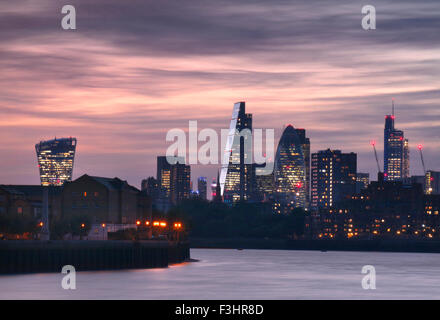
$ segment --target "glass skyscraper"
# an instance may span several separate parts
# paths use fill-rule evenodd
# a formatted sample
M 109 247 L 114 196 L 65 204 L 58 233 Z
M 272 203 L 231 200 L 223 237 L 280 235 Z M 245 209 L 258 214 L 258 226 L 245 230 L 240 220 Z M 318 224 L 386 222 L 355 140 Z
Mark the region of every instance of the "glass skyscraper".
M 220 182 L 221 194 L 225 203 L 233 203 L 242 200 L 248 200 L 250 196 L 252 187 L 252 159 L 247 159 L 252 155 L 247 152 L 245 147 L 250 145 L 252 132 L 252 114 L 245 113 L 245 102 L 236 102 L 234 106 L 228 135 L 222 162 L 222 167 L 219 178 Z
M 284 130 L 279 142 L 275 158 L 274 171 L 275 202 L 274 209 L 276 213 L 288 213 L 294 208 L 299 207 L 306 208 L 306 170 L 302 144 L 297 132 L 292 125 L 288 125 Z
M 75 152 L 78 139 L 70 137 L 71 138 L 65 138 L 42 141 L 35 145 L 37 156 L 39 170 L 41 183 L 42 186 L 61 186 L 67 181 L 71 181 L 73 169 Z
M 384 179 L 387 181 L 391 181 L 402 180 L 409 177 L 409 150 L 408 139 L 405 139 L 403 131 L 395 129 L 394 125 L 395 115 L 386 115 L 385 118 L 384 141 Z

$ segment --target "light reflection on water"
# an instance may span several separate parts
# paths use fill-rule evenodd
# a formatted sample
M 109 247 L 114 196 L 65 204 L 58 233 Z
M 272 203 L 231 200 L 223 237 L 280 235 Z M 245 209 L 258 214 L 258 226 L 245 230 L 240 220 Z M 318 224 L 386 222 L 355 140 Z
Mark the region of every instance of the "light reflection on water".
M 0 276 L 0 299 L 440 299 L 440 254 L 412 253 L 343 252 L 260 250 L 202 249 L 191 249 L 191 257 L 200 261 L 175 265 L 165 269 L 148 269 L 88 272 L 77 272 L 77 290 L 62 290 L 61 285 L 62 274 L 40 274 L 5 276 Z M 362 277 L 361 270 L 363 265 L 372 265 L 376 267 L 377 280 L 377 290 L 363 290 L 361 286 Z

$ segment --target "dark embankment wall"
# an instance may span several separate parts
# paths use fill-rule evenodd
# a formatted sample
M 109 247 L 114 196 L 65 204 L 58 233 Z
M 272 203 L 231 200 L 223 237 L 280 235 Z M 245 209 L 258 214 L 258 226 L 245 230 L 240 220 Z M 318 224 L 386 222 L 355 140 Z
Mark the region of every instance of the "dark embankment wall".
M 190 241 L 190 248 L 228 248 L 235 249 L 239 248 L 248 249 L 273 249 L 296 250 L 322 250 L 345 251 L 373 251 L 396 252 L 413 252 L 440 253 L 440 241 L 434 240 L 294 240 L 272 239 L 260 239 L 238 238 L 223 239 L 213 238 L 192 238 Z
M 96 270 L 128 269 L 135 268 L 157 268 L 166 267 L 170 264 L 184 261 L 189 259 L 189 244 L 171 244 L 166 241 L 140 241 L 136 242 L 130 241 L 0 241 L 0 274 L 30 273 L 43 272 L 61 272 L 63 265 L 73 265 L 77 271 Z

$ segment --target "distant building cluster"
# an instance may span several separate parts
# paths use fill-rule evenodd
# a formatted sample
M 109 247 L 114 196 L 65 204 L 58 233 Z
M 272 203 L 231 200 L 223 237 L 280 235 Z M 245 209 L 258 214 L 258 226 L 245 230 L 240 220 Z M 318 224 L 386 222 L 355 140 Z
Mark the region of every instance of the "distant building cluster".
M 238 102 L 234 104 L 222 165 L 215 179 L 208 185 L 207 177 L 198 177 L 195 191 L 191 179 L 191 167 L 185 163 L 185 158 L 158 156 L 156 176 L 143 179 L 140 190 L 117 178 L 107 178 L 84 175 L 72 182 L 72 176 L 75 152 L 77 142 L 76 138 L 65 138 L 42 141 L 35 146 L 40 174 L 41 186 L 0 185 L 0 213 L 13 212 L 20 214 L 26 212 L 37 216 L 43 213 L 42 188 L 48 187 L 49 216 L 85 214 L 91 217 L 94 224 L 133 224 L 140 219 L 150 219 L 152 209 L 164 212 L 188 199 L 195 198 L 207 201 L 209 192 L 213 202 L 222 202 L 231 206 L 239 202 L 261 203 L 275 214 L 291 214 L 296 208 L 303 208 L 307 213 L 306 229 L 310 238 L 362 238 L 375 236 L 388 237 L 434 237 L 439 234 L 440 172 L 425 170 L 421 145 L 419 149 L 425 174 L 418 176 L 409 176 L 409 143 L 403 131 L 395 129 L 394 102 L 392 115 L 385 115 L 383 169 L 382 173 L 375 148 L 378 171 L 378 180 L 371 182 L 369 173 L 358 172 L 356 153 L 332 149 L 311 151 L 311 142 L 303 128 L 299 129 L 290 124 L 285 126 L 276 149 L 275 158 L 261 164 L 253 163 L 244 147 L 252 136 L 239 134 L 245 129 L 252 134 L 252 114 L 246 113 L 245 102 Z M 273 165 L 273 171 L 263 175 L 266 165 Z
M 244 147 L 248 136 L 239 134 L 243 129 L 252 132 L 252 114 L 246 113 L 245 102 L 239 102 L 234 104 L 227 143 L 224 154 L 225 158 L 218 176 L 211 184 L 212 201 L 223 202 L 231 206 L 240 201 L 269 204 L 274 214 L 289 214 L 296 208 L 302 208 L 309 212 L 306 225 L 309 238 L 363 238 L 372 236 L 395 237 L 434 237 L 437 231 L 440 195 L 440 173 L 428 169 L 423 176 L 409 176 L 409 144 L 402 131 L 395 129 L 394 103 L 392 115 L 385 115 L 384 142 L 384 163 L 383 172 L 378 171 L 378 181 L 371 182 L 369 173 L 358 172 L 356 153 L 333 149 L 319 150 L 312 153 L 310 140 L 306 135 L 306 129 L 296 129 L 290 124 L 285 126 L 277 147 L 273 165 L 274 169 L 270 174 L 261 174 L 266 164 L 249 163 Z M 176 158 L 175 164 L 169 164 L 165 157 L 157 157 L 157 179 L 150 177 L 142 182 L 142 189 L 153 198 L 153 203 L 157 209 L 166 211 L 169 207 L 193 196 L 206 200 L 207 196 L 207 179 L 201 176 L 197 181 L 197 190 L 191 193 L 190 167 L 183 164 L 183 159 Z

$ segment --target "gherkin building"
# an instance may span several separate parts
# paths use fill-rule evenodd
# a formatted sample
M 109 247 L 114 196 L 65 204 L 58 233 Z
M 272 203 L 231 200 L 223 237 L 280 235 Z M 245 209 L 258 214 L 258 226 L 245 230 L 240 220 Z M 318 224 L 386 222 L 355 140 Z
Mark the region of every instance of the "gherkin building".
M 278 145 L 275 160 L 274 175 L 275 197 L 274 209 L 276 213 L 290 213 L 292 209 L 300 207 L 305 209 L 306 205 L 306 171 L 304 157 L 301 143 L 296 131 L 292 125 L 288 125 L 284 130 Z

